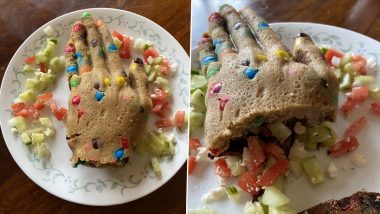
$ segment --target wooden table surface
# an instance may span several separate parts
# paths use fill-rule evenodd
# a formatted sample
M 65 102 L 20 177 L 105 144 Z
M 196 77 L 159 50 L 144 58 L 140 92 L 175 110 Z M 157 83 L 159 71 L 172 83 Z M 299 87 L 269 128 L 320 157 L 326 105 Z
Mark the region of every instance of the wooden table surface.
M 43 24 L 59 16 L 72 11 L 94 7 L 109 7 L 127 10 L 142 15 L 162 26 L 178 40 L 187 52 L 189 52 L 190 40 L 190 0 L 171 0 L 163 1 L 147 0 L 143 1 L 137 0 L 119 0 L 115 1 L 91 0 L 74 1 L 54 0 L 35 1 L 31 0 L 16 0 L 12 1 L 0 0 L 0 75 L 2 79 L 9 61 L 17 49 L 26 38 Z M 98 213 L 113 212 L 136 213 L 184 213 L 186 204 L 186 166 L 182 167 L 178 173 L 166 184 L 153 193 L 135 201 L 123 205 L 104 207 L 95 207 L 80 205 L 63 200 L 47 192 L 31 181 L 19 168 L 11 156 L 5 144 L 3 137 L 1 135 L 0 140 L 0 213 L 10 213 L 14 211 L 24 213 L 28 212 L 39 213 Z
M 191 48 L 196 47 L 197 43 L 201 36 L 202 32 L 207 31 L 207 19 L 210 13 L 218 10 L 219 6 L 224 3 L 228 3 L 238 9 L 248 6 L 256 10 L 259 15 L 266 19 L 269 23 L 274 22 L 309 22 L 326 24 L 340 27 L 355 31 L 371 37 L 376 40 L 380 41 L 380 0 L 309 0 L 305 1 L 297 0 L 257 0 L 253 1 L 247 0 L 241 0 L 237 1 L 233 0 L 192 0 L 192 10 L 197 12 L 192 12 L 192 26 L 191 33 L 192 37 Z

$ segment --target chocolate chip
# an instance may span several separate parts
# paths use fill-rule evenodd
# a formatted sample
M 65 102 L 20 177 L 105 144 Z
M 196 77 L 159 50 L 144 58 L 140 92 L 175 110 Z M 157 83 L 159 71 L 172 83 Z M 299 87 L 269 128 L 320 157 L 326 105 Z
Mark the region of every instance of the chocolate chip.
M 137 58 L 133 61 L 138 64 L 143 65 L 143 60 L 141 58 Z
M 100 85 L 99 83 L 94 83 L 94 87 L 97 91 L 99 89 Z
M 127 164 L 129 161 L 129 157 L 126 157 L 121 160 L 123 164 Z
M 322 87 L 327 88 L 329 86 L 326 80 L 325 79 L 321 79 L 320 84 Z
M 298 37 L 301 37 L 310 38 L 310 36 L 308 34 L 300 32 L 298 35 Z
M 125 77 L 127 77 L 127 73 L 124 71 L 122 71 L 121 74 Z
M 237 29 L 241 28 L 242 24 L 239 22 L 238 22 L 234 24 L 233 27 L 234 30 L 239 30 Z
M 141 105 L 140 107 L 140 112 L 143 113 L 145 112 L 145 110 Z
M 90 42 L 92 47 L 96 47 L 98 43 L 99 42 L 95 39 L 94 39 Z
M 250 65 L 250 61 L 248 60 L 246 60 L 242 62 L 242 65 L 245 66 L 249 66 Z
M 96 139 L 92 139 L 92 145 L 94 149 L 98 149 L 99 148 L 98 141 Z

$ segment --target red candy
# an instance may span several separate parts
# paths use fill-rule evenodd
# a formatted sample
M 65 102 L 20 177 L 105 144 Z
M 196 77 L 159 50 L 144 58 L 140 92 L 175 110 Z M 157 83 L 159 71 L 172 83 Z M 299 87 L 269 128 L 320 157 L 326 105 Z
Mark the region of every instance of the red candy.
M 79 119 L 80 118 L 81 118 L 85 112 L 83 111 L 85 110 L 78 110 L 78 115 L 77 113 Z
M 79 104 L 81 99 L 80 96 L 76 96 L 72 97 L 72 104 L 74 105 L 78 105 Z
M 215 12 L 211 14 L 208 19 L 209 22 L 219 22 L 223 21 L 223 18 L 219 13 Z
M 75 51 L 75 47 L 71 44 L 69 44 L 65 47 L 64 52 L 67 54 Z
M 77 23 L 72 27 L 74 28 L 72 28 L 74 32 L 78 32 L 83 30 L 84 29 L 82 24 L 81 23 Z
M 122 146 L 123 148 L 127 150 L 129 147 L 129 143 L 128 139 L 123 137 L 121 140 Z
M 199 46 L 201 46 L 207 43 L 210 43 L 211 45 L 212 41 L 210 37 L 203 37 L 199 40 L 198 45 Z
M 224 111 L 225 106 L 229 100 L 229 97 L 225 97 L 227 96 L 220 98 L 220 105 L 219 106 L 221 111 Z
M 220 82 L 216 82 L 218 83 L 214 83 L 210 88 L 209 91 L 209 95 L 213 95 L 214 94 L 219 93 L 222 87 L 222 83 Z

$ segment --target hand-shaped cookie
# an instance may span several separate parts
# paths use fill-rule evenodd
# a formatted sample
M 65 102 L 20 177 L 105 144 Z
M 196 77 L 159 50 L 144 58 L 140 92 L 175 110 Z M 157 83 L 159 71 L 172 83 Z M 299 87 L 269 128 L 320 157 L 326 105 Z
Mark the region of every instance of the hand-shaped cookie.
M 65 49 L 66 69 L 71 92 L 69 99 L 69 108 L 67 118 L 67 141 L 73 153 L 71 160 L 74 166 L 81 163 L 98 167 L 109 165 L 124 165 L 128 160 L 128 151 L 144 132 L 151 107 L 151 102 L 148 92 L 147 78 L 143 68 L 143 61 L 138 58 L 131 63 L 127 74 L 123 69 L 122 63 L 115 45 L 106 25 L 100 21 L 95 22 L 89 13 L 84 13 L 80 22 L 75 23 L 72 28 L 71 36 Z
M 223 151 L 228 147 L 230 138 L 241 136 L 242 132 L 257 120 L 263 120 L 268 123 L 296 118 L 310 125 L 314 125 L 326 120 L 335 121 L 338 89 L 338 82 L 334 74 L 329 68 L 325 62 L 319 48 L 315 46 L 310 37 L 301 32 L 296 39 L 293 54 L 289 53 L 276 34 L 263 19 L 256 15 L 253 10 L 246 8 L 238 12 L 232 7 L 228 5 L 222 5 L 219 13 L 213 13 L 209 18 L 209 34 L 204 34 L 199 43 L 200 59 L 203 71 L 208 79 L 208 92 L 206 96 L 207 112 L 205 122 L 206 143 L 209 149 L 217 154 Z

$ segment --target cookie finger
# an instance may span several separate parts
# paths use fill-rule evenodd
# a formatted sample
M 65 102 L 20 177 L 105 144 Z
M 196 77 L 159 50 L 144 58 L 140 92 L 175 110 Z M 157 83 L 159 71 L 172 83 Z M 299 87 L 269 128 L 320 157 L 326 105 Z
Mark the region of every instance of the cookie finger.
M 130 85 L 130 87 L 136 91 L 139 97 L 139 100 L 144 112 L 149 112 L 152 106 L 150 97 L 149 95 L 148 82 L 146 74 L 144 70 L 144 64 L 142 59 L 140 58 L 136 58 L 135 60 L 131 62 L 128 72 L 129 72 L 128 76 Z
M 75 87 L 74 83 L 72 83 L 72 79 L 71 81 L 73 75 L 77 75 L 78 71 L 77 66 L 75 59 L 75 49 L 74 42 L 72 38 L 71 37 L 69 41 L 68 41 L 66 46 L 64 50 L 65 61 L 65 65 L 67 74 L 67 78 L 69 83 L 69 87 Z
M 326 68 L 328 67 L 322 55 L 322 53 L 319 48 L 315 45 L 311 38 L 306 34 L 304 33 L 299 33 L 295 41 L 295 43 L 293 53 L 294 56 L 296 61 L 309 65 L 314 68 L 318 68 L 322 67 Z M 314 69 L 317 70 L 322 70 L 320 69 Z
M 286 61 L 291 59 L 291 56 L 287 48 L 283 45 L 278 36 L 269 26 L 267 22 L 262 18 L 255 13 L 252 9 L 248 8 L 244 8 L 239 12 L 246 21 L 254 32 L 256 38 L 262 47 L 269 57 L 269 58 L 274 60 L 277 59 L 284 60 Z
M 209 34 L 208 33 L 204 33 L 198 43 L 199 56 L 199 60 L 201 63 L 201 69 L 203 74 L 205 75 L 207 70 L 210 63 L 215 62 L 217 61 L 217 57 L 215 53 L 214 52 L 213 43 L 211 38 Z
M 75 58 L 77 63 L 79 74 L 80 74 L 91 71 L 90 63 L 88 55 L 88 49 L 86 44 L 85 35 L 85 29 L 82 23 L 81 22 L 77 22 L 73 25 L 71 33 L 71 38 L 73 38 L 75 49 Z
M 256 64 L 263 59 L 264 54 L 259 47 L 250 29 L 247 25 L 245 21 L 241 18 L 239 13 L 231 6 L 225 4 L 220 7 L 220 12 L 226 21 L 228 31 L 231 35 L 231 37 L 237 49 L 238 49 L 239 55 L 241 55 L 248 60 L 253 64 Z M 255 56 L 258 55 L 258 57 Z

